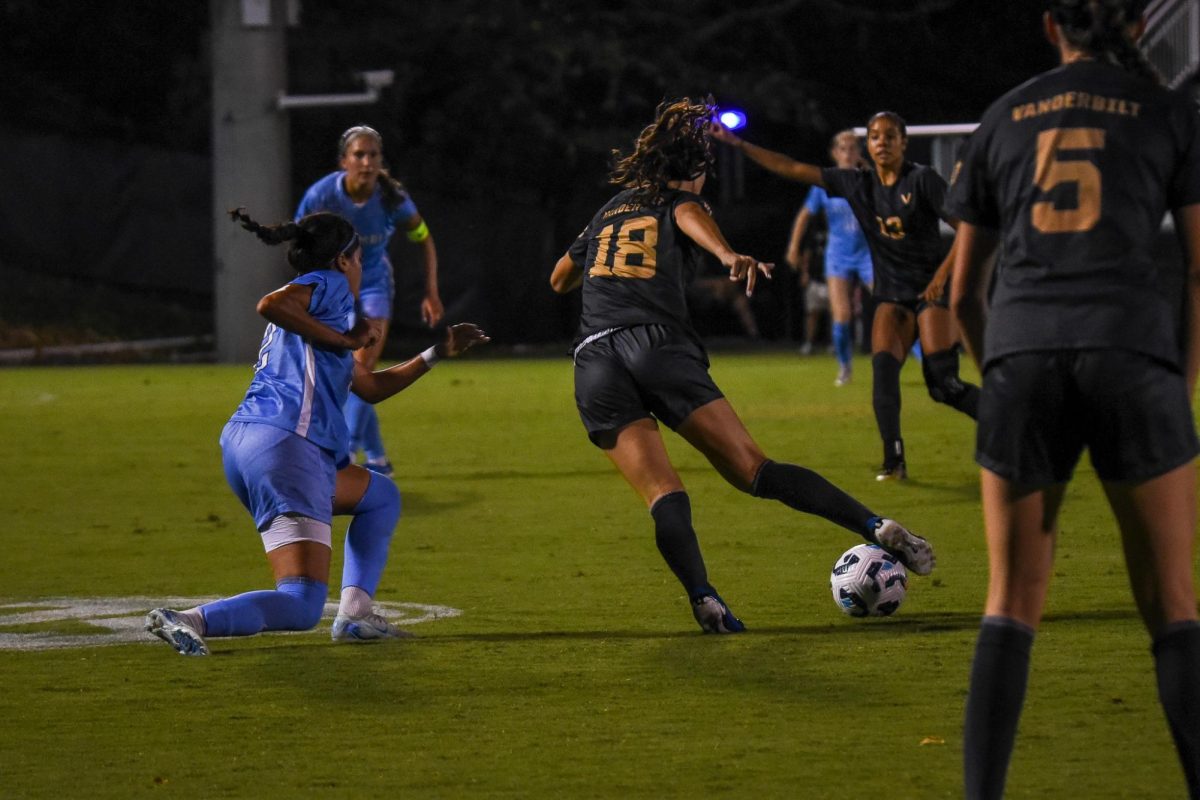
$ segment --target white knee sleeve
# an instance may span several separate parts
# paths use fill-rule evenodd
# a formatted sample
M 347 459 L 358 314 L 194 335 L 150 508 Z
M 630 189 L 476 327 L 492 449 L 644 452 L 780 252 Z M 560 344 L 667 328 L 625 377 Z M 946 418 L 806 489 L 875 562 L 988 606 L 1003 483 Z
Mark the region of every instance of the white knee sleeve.
M 300 541 L 314 541 L 330 547 L 332 542 L 331 525 L 303 516 L 279 515 L 273 519 L 268 528 L 261 533 L 266 553 L 284 546 Z

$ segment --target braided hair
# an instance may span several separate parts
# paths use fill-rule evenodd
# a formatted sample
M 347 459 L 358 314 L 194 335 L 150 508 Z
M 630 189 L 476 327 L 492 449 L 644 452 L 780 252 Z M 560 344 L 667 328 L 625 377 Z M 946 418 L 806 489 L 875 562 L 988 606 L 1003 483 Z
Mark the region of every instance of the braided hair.
M 639 134 L 633 152 L 624 156 L 617 150 L 612 151 L 614 166 L 610 176 L 610 183 L 634 189 L 636 201 L 647 204 L 659 203 L 669 181 L 695 179 L 707 173 L 715 161 L 708 129 L 716 111 L 710 103 L 694 102 L 686 97 L 676 101 L 663 101 L 656 110 L 656 119 Z
M 1147 0 L 1049 0 L 1048 11 L 1068 43 L 1096 58 L 1105 60 L 1133 74 L 1156 83 L 1161 83 L 1161 77 L 1136 45 L 1129 29 L 1139 21 L 1147 5 Z
M 289 263 L 298 275 L 331 268 L 339 256 L 352 252 L 358 244 L 358 238 L 351 223 L 335 213 L 319 212 L 307 215 L 296 222 L 287 222 L 271 225 L 262 225 L 246 214 L 244 208 L 240 207 L 229 211 L 231 219 L 269 245 L 276 245 L 290 241 L 287 257 Z
M 381 198 L 385 208 L 389 213 L 393 211 L 407 199 L 407 192 L 402 183 L 390 175 L 389 171 L 385 169 L 380 169 L 378 184 L 381 190 Z M 364 124 L 360 124 L 349 128 L 340 135 L 338 146 L 338 154 L 339 160 L 344 157 L 349 146 L 353 140 L 364 136 L 374 139 L 382 153 L 383 143 L 381 134 L 375 129 Z

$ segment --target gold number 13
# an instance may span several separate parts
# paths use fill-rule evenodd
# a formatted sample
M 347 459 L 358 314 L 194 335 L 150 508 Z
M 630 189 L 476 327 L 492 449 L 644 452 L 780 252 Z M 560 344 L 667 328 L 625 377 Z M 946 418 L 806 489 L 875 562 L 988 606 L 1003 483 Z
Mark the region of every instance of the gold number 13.
M 1075 184 L 1077 188 L 1077 203 L 1075 208 L 1057 208 L 1052 200 L 1041 200 L 1034 203 L 1031 212 L 1031 220 L 1034 228 L 1043 233 L 1074 233 L 1087 231 L 1094 227 L 1101 215 L 1101 173 L 1096 165 L 1086 160 L 1059 160 L 1058 156 L 1063 151 L 1100 150 L 1105 147 L 1105 130 L 1097 128 L 1055 128 L 1040 132 L 1037 142 L 1037 159 L 1034 178 L 1036 186 L 1046 193 L 1062 184 Z

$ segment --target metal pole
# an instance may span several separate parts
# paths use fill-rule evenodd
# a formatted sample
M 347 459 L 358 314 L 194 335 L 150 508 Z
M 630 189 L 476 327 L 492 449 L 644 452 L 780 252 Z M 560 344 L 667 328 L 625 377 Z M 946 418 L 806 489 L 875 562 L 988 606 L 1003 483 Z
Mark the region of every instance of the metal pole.
M 257 356 L 265 323 L 254 311 L 257 299 L 286 282 L 290 275 L 282 247 L 268 247 L 230 221 L 226 211 L 244 205 L 251 215 L 267 224 L 291 217 L 289 129 L 287 115 L 276 108 L 277 98 L 286 88 L 286 50 L 287 0 L 211 0 L 213 100 L 213 222 L 215 262 L 214 298 L 217 359 L 225 363 L 252 363 Z

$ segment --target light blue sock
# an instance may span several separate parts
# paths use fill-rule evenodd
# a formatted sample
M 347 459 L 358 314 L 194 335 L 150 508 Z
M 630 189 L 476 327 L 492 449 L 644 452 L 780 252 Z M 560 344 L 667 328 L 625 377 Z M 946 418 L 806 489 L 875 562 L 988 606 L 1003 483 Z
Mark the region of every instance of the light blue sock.
M 384 462 L 388 457 L 388 450 L 383 445 L 383 435 L 379 433 L 379 416 L 374 409 L 374 405 L 359 400 L 366 408 L 362 409 L 362 425 L 360 429 L 362 449 L 366 456 L 368 462 Z
M 205 636 L 244 636 L 272 630 L 309 630 L 320 620 L 328 592 L 326 583 L 303 577 L 288 577 L 278 582 L 276 590 L 253 591 L 203 605 L 199 608 L 205 619 Z
M 919 339 L 914 341 L 911 352 L 914 357 L 919 363 L 923 361 L 923 351 Z
M 365 494 L 353 511 L 353 518 L 348 530 L 345 543 L 342 588 L 357 587 L 373 597 L 387 562 L 390 543 L 401 513 L 401 494 L 395 483 L 389 479 L 377 474 L 372 474 Z
M 851 365 L 852 357 L 852 344 L 849 323 L 841 322 L 834 322 L 832 326 L 832 337 L 837 359 L 840 365 L 845 366 Z
M 371 405 L 362 400 L 354 394 L 350 393 L 343 409 L 347 426 L 350 442 L 350 452 L 352 457 L 359 451 L 364 449 L 364 436 L 365 414 L 367 410 L 373 410 Z

